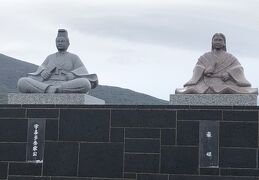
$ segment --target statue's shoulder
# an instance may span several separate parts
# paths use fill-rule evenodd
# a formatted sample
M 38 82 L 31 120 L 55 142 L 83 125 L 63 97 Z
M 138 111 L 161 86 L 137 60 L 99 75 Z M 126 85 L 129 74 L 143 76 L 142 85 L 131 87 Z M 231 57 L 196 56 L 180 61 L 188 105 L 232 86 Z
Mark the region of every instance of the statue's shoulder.
M 199 57 L 199 61 L 203 61 L 208 59 L 212 54 L 212 52 L 207 52 L 205 53 Z
M 207 52 L 202 55 L 203 57 L 210 56 L 212 55 L 212 51 L 208 51 L 210 52 Z
M 46 59 L 49 59 L 57 56 L 55 55 L 58 53 L 53 53 L 49 55 L 48 55 Z
M 230 59 L 235 60 L 233 61 L 238 61 L 238 59 L 233 55 L 231 53 L 225 52 L 225 56 L 229 58 Z
M 80 60 L 79 56 L 73 53 L 67 52 L 67 55 L 71 58 L 76 60 Z
M 230 56 L 235 58 L 235 56 L 228 52 L 225 52 L 226 55 Z

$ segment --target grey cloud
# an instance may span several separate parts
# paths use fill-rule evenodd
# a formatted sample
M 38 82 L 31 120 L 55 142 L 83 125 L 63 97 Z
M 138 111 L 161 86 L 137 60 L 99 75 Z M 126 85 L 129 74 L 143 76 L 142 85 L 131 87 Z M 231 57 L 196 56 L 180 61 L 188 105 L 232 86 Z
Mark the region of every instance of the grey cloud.
M 198 50 L 210 49 L 210 44 L 211 36 L 216 32 L 222 32 L 226 34 L 228 42 L 227 46 L 235 52 L 242 56 L 259 57 L 257 43 L 259 40 L 258 31 L 255 26 L 247 24 L 242 24 L 243 22 L 238 21 L 238 17 L 231 13 L 223 15 L 219 12 L 214 14 L 210 12 L 210 9 L 199 9 L 203 12 L 200 14 L 194 14 L 198 12 L 190 9 L 184 9 L 178 10 L 173 8 L 160 11 L 158 8 L 157 12 L 144 12 L 144 13 L 132 11 L 132 14 L 129 10 L 124 13 L 120 12 L 114 16 L 104 13 L 96 16 L 76 17 L 70 20 L 71 26 L 82 33 L 88 33 L 97 35 L 103 37 L 109 37 L 120 38 L 128 41 L 132 41 L 142 43 L 149 43 L 176 47 L 181 48 L 195 49 Z M 213 17 L 206 17 L 207 14 Z M 235 17 L 227 17 L 233 15 Z
M 211 36 L 216 32 L 223 32 L 227 37 L 227 47 L 234 54 L 238 53 L 239 56 L 259 57 L 257 41 L 259 41 L 258 31 L 259 27 L 258 22 L 259 16 L 255 9 L 259 4 L 256 0 L 249 0 L 245 2 L 242 0 L 221 0 L 215 1 L 207 0 L 187 1 L 188 3 L 182 4 L 178 2 L 178 4 L 171 3 L 156 3 L 154 4 L 146 2 L 139 5 L 127 1 L 126 5 L 112 1 L 114 3 L 94 3 L 78 1 L 74 3 L 65 0 L 61 5 L 59 1 L 48 1 L 39 3 L 32 3 L 31 13 L 36 14 L 30 18 L 36 17 L 43 21 L 50 23 L 54 26 L 61 25 L 66 25 L 72 29 L 83 33 L 92 34 L 104 38 L 117 38 L 138 43 L 156 44 L 158 45 L 203 51 L 210 50 Z
M 223 32 L 227 37 L 227 47 L 234 54 L 251 57 L 259 57 L 259 53 L 257 53 L 259 39 L 258 32 L 259 27 L 258 22 L 259 16 L 254 7 L 259 4 L 256 0 L 250 0 L 245 2 L 242 0 L 220 0 L 216 1 L 206 0 L 189 1 L 181 6 L 180 0 L 176 5 L 173 3 L 165 3 L 161 0 L 161 4 L 157 3 L 153 4 L 147 2 L 140 5 L 128 3 L 126 6 L 121 3 L 115 3 L 114 0 L 112 4 L 106 3 L 89 3 L 90 1 L 83 2 L 78 0 L 73 3 L 70 1 L 54 1 L 46 0 L 46 2 L 41 0 L 40 3 L 36 2 L 27 3 L 27 7 L 18 8 L 17 13 L 22 13 L 28 8 L 29 15 L 32 26 L 34 21 L 41 21 L 43 26 L 49 25 L 55 27 L 65 25 L 65 28 L 69 27 L 82 33 L 92 34 L 104 38 L 117 38 L 138 43 L 156 44 L 158 45 L 203 51 L 210 50 L 211 36 L 216 32 Z

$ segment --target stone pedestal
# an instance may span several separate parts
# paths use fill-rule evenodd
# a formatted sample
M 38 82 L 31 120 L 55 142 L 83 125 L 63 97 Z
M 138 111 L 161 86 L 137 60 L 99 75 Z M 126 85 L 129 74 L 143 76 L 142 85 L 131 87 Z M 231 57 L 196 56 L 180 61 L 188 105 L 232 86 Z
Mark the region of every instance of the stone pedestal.
M 105 104 L 105 101 L 89 95 L 85 94 L 53 94 L 33 93 L 29 93 L 31 94 L 25 93 L 9 93 L 8 96 L 8 104 Z
M 257 104 L 257 94 L 174 94 L 170 95 L 170 105 L 197 105 L 226 106 L 256 106 Z

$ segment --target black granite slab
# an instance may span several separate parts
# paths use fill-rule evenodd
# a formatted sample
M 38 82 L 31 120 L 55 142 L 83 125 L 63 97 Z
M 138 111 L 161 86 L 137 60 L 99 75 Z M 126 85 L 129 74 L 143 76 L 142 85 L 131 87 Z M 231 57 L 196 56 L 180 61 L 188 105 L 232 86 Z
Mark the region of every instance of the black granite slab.
M 7 178 L 8 170 L 8 163 L 6 162 L 0 162 L 0 179 L 6 179 Z
M 124 133 L 125 135 L 124 131 L 124 128 L 111 128 L 110 137 L 110 141 L 113 142 L 124 142 Z
M 125 163 L 124 165 L 125 171 L 129 172 L 144 173 L 158 173 L 159 171 L 159 154 L 137 154 L 131 153 L 129 154 L 125 154 Z
M 28 119 L 14 119 L 10 118 L 12 119 L 0 119 L 0 142 L 26 142 L 27 140 L 27 135 Z
M 9 166 L 9 175 L 28 175 L 41 176 L 42 170 L 42 163 L 10 163 Z
M 177 175 L 170 175 L 170 176 L 169 180 L 257 180 L 257 178 L 255 177 L 236 177 L 220 176 L 199 176 Z
M 97 177 L 118 178 L 122 178 L 123 176 L 123 144 L 121 143 L 81 143 L 80 146 L 79 164 L 79 168 L 78 175 L 81 177 Z
M 26 159 L 26 143 L 0 143 L 0 161 L 25 161 Z
M 45 149 L 44 156 L 43 175 L 46 176 L 77 176 L 78 155 L 79 149 L 79 144 L 75 142 L 46 142 L 45 145 Z
M 161 150 L 161 173 L 174 174 L 198 174 L 199 158 L 198 147 L 185 147 L 163 146 Z
M 69 109 L 65 110 L 61 110 L 60 115 L 60 120 L 59 129 L 60 127 L 59 136 L 60 140 L 65 141 L 77 141 L 104 142 L 108 142 L 109 140 L 110 117 L 110 111 L 106 110 L 98 110 L 72 109 Z
M 258 146 L 258 123 L 256 122 L 253 123 L 249 122 L 221 122 L 220 125 L 220 147 L 238 147 L 257 148 Z
M 222 111 L 220 110 L 178 110 L 177 113 L 177 119 L 180 120 L 222 120 Z
M 111 119 L 111 123 L 112 127 L 146 127 L 153 128 L 151 127 L 162 128 L 175 128 L 176 120 L 176 111 L 164 110 L 165 111 L 159 110 L 112 110 Z
M 160 140 L 158 139 L 126 139 L 125 142 L 125 152 L 129 152 L 146 153 L 159 153 L 160 151 Z
M 232 111 L 234 110 L 230 111 L 230 110 L 228 111 L 223 111 L 223 120 L 228 121 L 253 121 L 257 122 L 258 120 L 258 111 L 252 110 L 254 111 L 237 111 L 239 110 Z
M 177 124 L 177 145 L 191 145 L 198 146 L 199 144 L 199 121 L 178 121 Z
M 219 152 L 220 158 L 220 167 L 223 168 L 256 168 L 257 164 L 256 166 L 257 158 L 256 160 L 257 154 L 256 149 L 250 149 L 232 148 L 220 148 L 220 154 Z
M 126 128 L 125 131 L 125 137 L 128 138 L 160 138 L 160 131 L 159 129 L 147 128 Z
M 174 129 L 161 129 L 161 145 L 175 145 L 176 137 L 176 130 Z

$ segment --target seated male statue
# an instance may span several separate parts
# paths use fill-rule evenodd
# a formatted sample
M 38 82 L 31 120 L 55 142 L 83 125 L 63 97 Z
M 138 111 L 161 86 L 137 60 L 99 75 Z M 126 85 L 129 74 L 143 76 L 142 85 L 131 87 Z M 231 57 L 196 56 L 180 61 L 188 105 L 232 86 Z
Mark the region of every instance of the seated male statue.
M 220 33 L 216 33 L 212 39 L 212 51 L 206 53 L 199 58 L 197 63 L 193 71 L 193 75 L 191 79 L 184 85 L 184 88 L 177 88 L 175 92 L 177 94 L 258 94 L 258 88 L 251 88 L 251 85 L 245 77 L 243 68 L 236 58 L 232 55 L 226 52 L 226 39 L 224 35 Z
M 43 63 L 37 70 L 36 72 L 28 74 L 28 77 L 23 77 L 19 80 L 17 85 L 18 89 L 21 93 L 87 93 L 91 89 L 95 88 L 98 83 L 97 74 L 89 74 L 84 65 L 78 56 L 74 54 L 67 52 L 67 50 L 70 44 L 67 31 L 63 29 L 59 29 L 58 34 L 56 40 L 56 46 L 58 50 L 56 53 L 49 55 Z

